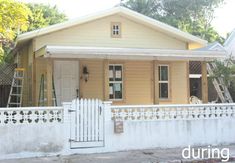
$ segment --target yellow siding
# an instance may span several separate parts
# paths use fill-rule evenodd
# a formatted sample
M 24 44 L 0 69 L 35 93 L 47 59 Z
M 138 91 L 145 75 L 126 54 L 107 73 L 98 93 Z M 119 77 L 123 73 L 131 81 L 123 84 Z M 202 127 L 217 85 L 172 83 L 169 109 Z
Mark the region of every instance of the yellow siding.
M 124 87 L 123 96 L 123 101 L 115 102 L 112 103 L 119 105 L 124 105 L 153 104 L 154 99 L 153 92 L 153 61 L 114 61 L 110 60 L 107 62 L 112 63 L 123 64 L 124 69 L 123 80 Z M 80 68 L 80 98 L 98 98 L 104 101 L 104 60 L 94 60 L 83 59 L 79 60 Z M 188 79 L 187 62 L 179 62 L 169 62 L 171 71 L 170 76 L 171 99 L 166 101 L 161 101 L 160 99 L 160 104 L 184 104 L 188 103 Z M 46 66 L 44 65 L 45 61 L 41 60 L 37 60 L 37 73 L 36 77 L 37 93 L 37 99 L 39 94 L 40 82 L 41 74 L 46 72 Z M 82 77 L 82 69 L 85 65 L 88 69 L 89 74 L 89 78 L 86 83 Z
M 132 21 L 126 18 L 122 17 L 118 15 L 115 15 L 107 17 L 92 22 L 76 26 L 66 29 L 62 30 L 36 38 L 36 51 L 45 45 L 57 45 L 80 46 L 90 46 L 111 47 L 123 47 L 146 48 L 155 48 L 178 49 L 187 49 L 187 43 L 176 39 L 170 36 L 157 31 L 151 28 Z M 122 32 L 122 38 L 111 38 L 110 27 L 110 22 L 121 22 Z
M 82 60 L 79 62 L 80 66 L 80 96 L 83 98 L 97 98 L 103 100 L 103 90 L 104 84 L 103 70 L 103 61 L 101 60 Z M 83 81 L 85 80 L 81 78 L 82 74 L 82 70 L 83 66 L 87 66 L 89 74 L 89 78 L 87 82 Z
M 183 62 L 171 62 L 170 64 L 170 68 L 171 74 L 170 78 L 171 100 L 167 101 L 160 101 L 160 104 L 187 104 L 188 102 L 188 75 L 187 64 L 186 60 L 185 62 L 181 61 Z
M 125 63 L 125 74 L 124 78 L 125 88 L 125 104 L 151 104 L 153 103 L 152 90 L 151 92 L 152 84 L 152 62 L 148 61 L 135 61 L 130 61 Z
M 189 43 L 188 45 L 188 49 L 191 50 L 204 47 L 205 45 L 200 44 L 196 43 Z

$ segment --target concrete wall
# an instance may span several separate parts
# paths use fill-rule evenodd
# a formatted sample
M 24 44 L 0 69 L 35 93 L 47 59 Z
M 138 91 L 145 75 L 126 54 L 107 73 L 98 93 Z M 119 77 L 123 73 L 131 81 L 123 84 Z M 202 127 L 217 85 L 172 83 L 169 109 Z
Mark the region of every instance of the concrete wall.
M 111 118 L 112 116 L 110 105 L 106 103 L 104 108 L 105 112 L 105 147 L 90 148 L 70 149 L 70 116 L 67 109 L 71 109 L 71 103 L 64 104 L 63 117 L 63 121 L 60 123 L 51 123 L 48 121 L 45 123 L 39 123 L 9 124 L 4 125 L 1 120 L 0 131 L 0 159 L 29 157 L 40 156 L 45 156 L 61 154 L 64 155 L 78 153 L 94 153 L 118 151 L 124 150 L 135 149 L 155 148 L 159 147 L 163 148 L 186 147 L 189 145 L 196 146 L 209 145 L 230 144 L 235 143 L 234 136 L 235 138 L 235 118 L 230 114 L 226 117 L 191 119 L 190 118 L 179 120 L 171 120 L 173 119 L 165 120 L 134 120 L 130 119 L 124 120 L 124 133 L 118 134 L 114 133 L 114 122 Z M 55 115 L 60 117 L 61 113 L 54 109 Z M 227 104 L 234 109 L 235 104 Z M 218 105 L 217 108 L 225 108 L 225 106 Z M 228 113 L 227 109 L 226 111 L 219 112 L 223 114 Z M 156 107 L 160 107 L 158 104 Z
M 113 134 L 113 122 L 109 124 L 107 131 L 111 132 L 106 140 L 107 144 L 107 148 L 111 149 L 112 151 L 121 150 L 135 149 L 154 148 L 158 147 L 165 148 L 182 147 L 186 147 L 189 145 L 193 146 L 212 145 L 227 144 L 234 143 L 235 129 L 232 124 L 235 122 L 235 119 L 214 119 L 212 120 L 197 120 L 161 121 L 147 121 L 143 122 L 135 121 L 124 121 L 124 133 L 120 134 Z
M 30 125 L 22 124 L 22 125 L 0 126 L 0 159 L 11 158 L 32 157 L 46 155 L 54 155 L 61 152 L 64 148 L 64 129 L 63 124 L 44 124 Z

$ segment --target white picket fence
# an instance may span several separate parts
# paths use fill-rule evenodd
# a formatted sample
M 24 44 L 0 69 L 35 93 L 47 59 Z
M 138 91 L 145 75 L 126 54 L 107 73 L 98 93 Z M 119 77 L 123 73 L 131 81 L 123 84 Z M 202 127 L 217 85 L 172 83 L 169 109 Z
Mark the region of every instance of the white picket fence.
M 101 100 L 95 99 L 76 99 L 72 101 L 72 110 L 70 110 L 71 118 L 70 125 L 71 123 L 71 134 L 70 139 L 71 145 L 70 143 L 71 148 L 92 147 L 104 146 L 104 110 L 103 103 Z

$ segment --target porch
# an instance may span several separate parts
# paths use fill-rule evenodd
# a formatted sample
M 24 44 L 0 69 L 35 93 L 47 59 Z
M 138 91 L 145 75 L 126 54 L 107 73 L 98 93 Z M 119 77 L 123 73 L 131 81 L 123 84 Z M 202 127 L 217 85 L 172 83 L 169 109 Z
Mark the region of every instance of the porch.
M 42 75 L 47 79 L 46 86 L 47 90 L 43 100 L 44 106 L 53 106 L 56 97 L 57 104 L 60 105 L 64 102 L 68 102 L 77 97 L 82 98 L 98 98 L 102 100 L 111 100 L 115 104 L 119 105 L 164 104 L 188 104 L 190 95 L 189 62 L 194 61 L 202 62 L 201 66 L 202 82 L 201 86 L 202 98 L 203 103 L 208 103 L 208 92 L 207 75 L 206 62 L 211 61 L 215 59 L 224 58 L 224 52 L 204 51 L 180 50 L 148 49 L 118 48 L 92 47 L 62 46 L 46 46 L 35 52 L 35 65 L 34 74 L 36 74 L 35 79 L 33 96 L 35 105 L 40 105 L 41 102 L 40 97 L 40 86 Z M 166 69 L 165 79 L 161 80 L 159 78 L 161 71 L 160 69 Z M 118 81 L 111 81 L 110 76 L 120 75 Z M 110 65 L 120 71 L 113 70 L 114 74 L 110 74 Z M 118 96 L 117 100 L 114 96 Z

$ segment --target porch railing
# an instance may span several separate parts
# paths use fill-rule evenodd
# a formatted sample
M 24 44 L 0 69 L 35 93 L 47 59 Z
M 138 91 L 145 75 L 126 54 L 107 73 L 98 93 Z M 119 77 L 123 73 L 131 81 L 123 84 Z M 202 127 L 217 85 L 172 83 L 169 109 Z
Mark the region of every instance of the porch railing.
M 131 121 L 142 121 L 147 120 L 145 121 L 167 120 L 182 120 L 203 119 L 213 119 L 227 117 L 235 117 L 235 103 L 230 103 L 226 104 L 201 104 L 191 105 L 193 104 L 187 105 L 138 105 L 116 106 L 111 106 L 112 117 L 113 121 L 115 119 Z

